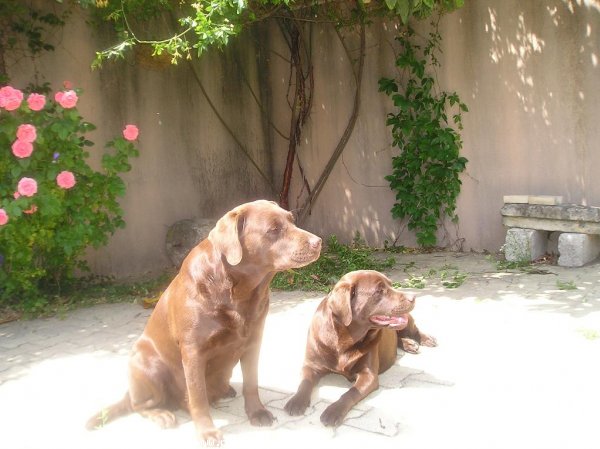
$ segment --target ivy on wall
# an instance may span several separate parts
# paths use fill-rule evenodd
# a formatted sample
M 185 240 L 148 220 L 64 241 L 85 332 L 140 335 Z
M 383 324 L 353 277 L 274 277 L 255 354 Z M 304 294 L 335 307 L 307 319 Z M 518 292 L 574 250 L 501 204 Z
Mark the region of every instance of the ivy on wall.
M 392 129 L 393 145 L 399 148 L 399 154 L 392 159 L 393 172 L 385 178 L 396 195 L 396 201 L 391 211 L 394 218 L 408 220 L 408 229 L 416 231 L 417 241 L 423 247 L 435 246 L 437 242 L 436 234 L 440 220 L 445 216 L 456 222 L 458 218 L 455 212 L 457 199 L 461 185 L 460 174 L 466 167 L 467 159 L 461 156 L 462 141 L 457 129 L 462 130 L 462 113 L 469 111 L 456 92 L 435 92 L 435 78 L 427 70 L 440 66 L 436 55 L 440 50 L 441 36 L 436 23 L 423 49 L 415 43 L 415 34 L 410 28 L 396 38 L 402 48 L 395 63 L 408 77 L 404 84 L 398 79 L 383 78 L 379 80 L 379 89 L 391 98 L 397 110 L 388 116 L 387 123 Z M 449 120 L 448 111 L 452 107 L 455 112 Z

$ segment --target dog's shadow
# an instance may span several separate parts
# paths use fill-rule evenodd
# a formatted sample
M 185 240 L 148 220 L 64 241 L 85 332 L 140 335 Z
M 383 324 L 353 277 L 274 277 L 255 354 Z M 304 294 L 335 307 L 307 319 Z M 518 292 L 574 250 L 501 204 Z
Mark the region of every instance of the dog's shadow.
M 358 404 L 359 407 L 361 403 L 369 403 L 369 399 L 383 395 L 389 390 L 433 388 L 448 387 L 452 387 L 455 383 L 450 380 L 440 378 L 424 370 L 403 366 L 397 362 L 390 369 L 379 375 L 379 388 Z M 311 400 L 312 404 L 322 400 L 329 402 L 335 402 L 346 391 L 353 386 L 353 382 L 340 375 L 334 374 L 329 374 L 322 378 L 318 385 L 313 391 Z
M 425 370 L 405 366 L 401 363 L 402 351 L 399 351 L 399 359 L 390 369 L 379 375 L 379 388 L 353 407 L 343 424 L 362 429 L 369 419 L 362 419 L 367 415 L 376 417 L 382 428 L 376 431 L 392 436 L 396 433 L 402 419 L 402 414 L 398 415 L 398 411 L 407 407 L 414 402 L 425 402 L 436 395 L 435 390 L 452 387 L 455 382 L 439 378 Z M 273 427 L 285 426 L 289 421 L 299 421 L 310 415 L 317 419 L 309 420 L 315 425 L 319 422 L 318 417 L 327 406 L 336 401 L 353 386 L 353 382 L 338 374 L 328 374 L 322 378 L 312 392 L 311 404 L 302 417 L 289 417 L 283 408 L 296 391 L 262 384 L 259 392 L 261 400 L 274 415 L 276 419 Z M 242 381 L 232 381 L 231 385 L 236 391 L 236 397 L 222 399 L 211 405 L 211 415 L 217 427 L 228 427 L 232 430 L 241 426 L 247 430 L 247 418 L 244 408 L 244 399 L 242 395 Z M 190 423 L 189 413 L 180 410 L 176 414 L 180 424 Z

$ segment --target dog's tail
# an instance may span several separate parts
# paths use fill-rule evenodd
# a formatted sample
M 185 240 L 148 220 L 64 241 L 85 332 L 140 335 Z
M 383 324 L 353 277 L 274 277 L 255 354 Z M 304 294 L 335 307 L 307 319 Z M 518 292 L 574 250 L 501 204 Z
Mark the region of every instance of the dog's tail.
M 118 418 L 129 414 L 133 412 L 129 392 L 127 392 L 121 400 L 109 406 L 102 409 L 91 417 L 86 424 L 86 430 L 92 430 L 99 429 L 108 423 Z

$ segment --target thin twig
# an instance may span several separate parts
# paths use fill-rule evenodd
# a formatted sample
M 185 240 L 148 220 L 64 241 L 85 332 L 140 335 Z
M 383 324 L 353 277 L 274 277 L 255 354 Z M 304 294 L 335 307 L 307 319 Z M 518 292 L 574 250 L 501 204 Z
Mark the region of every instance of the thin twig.
M 341 155 L 342 159 L 341 160 L 347 174 L 351 181 L 358 185 L 369 188 L 389 188 L 389 185 L 373 185 L 367 184 L 360 182 L 354 178 L 346 164 L 343 154 Z
M 264 108 L 262 104 L 256 95 L 245 74 L 245 72 L 241 64 L 235 56 L 234 60 L 241 74 L 244 83 L 247 87 L 259 108 L 266 118 L 268 115 Z M 289 136 L 287 136 L 281 131 L 277 127 L 269 118 L 268 122 L 270 126 L 274 129 L 276 133 L 280 135 L 284 140 L 289 140 Z
M 360 40 L 361 44 L 359 57 L 356 83 L 357 83 L 353 108 L 351 116 L 344 132 L 325 168 L 314 187 L 312 193 L 308 197 L 301 209 L 299 216 L 299 223 L 302 223 L 311 210 L 314 203 L 317 199 L 334 167 L 336 163 L 346 146 L 354 129 L 361 103 L 361 92 L 362 78 L 364 69 L 365 51 L 365 23 L 360 23 Z
M 209 105 L 219 120 L 237 144 L 239 148 L 244 154 L 255 168 L 270 188 L 273 194 L 276 192 L 274 187 L 271 181 L 254 160 L 249 153 L 249 152 L 240 140 L 236 136 L 218 111 L 208 95 L 203 85 L 194 65 L 191 61 L 187 61 L 190 67 L 193 75 L 200 89 L 207 101 Z

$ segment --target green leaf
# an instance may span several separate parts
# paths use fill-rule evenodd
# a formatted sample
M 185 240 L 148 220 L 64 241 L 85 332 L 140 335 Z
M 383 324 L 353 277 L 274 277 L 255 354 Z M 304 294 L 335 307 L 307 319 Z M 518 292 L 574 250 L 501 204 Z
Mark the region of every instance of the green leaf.
M 23 167 L 22 169 L 21 165 L 13 165 L 10 169 L 10 173 L 12 178 L 16 180 L 18 178 L 20 178 L 22 173 L 23 173 Z M 16 189 L 16 184 L 15 186 L 15 191 Z
M 396 5 L 398 0 L 385 0 L 385 2 L 389 10 L 394 10 L 394 9 Z M 401 1 L 403 0 L 399 0 Z
M 55 216 L 60 215 L 63 211 L 61 204 L 58 198 L 50 195 L 43 195 L 36 200 L 38 204 L 39 209 L 39 213 L 43 216 Z
M 389 95 L 393 92 L 397 92 L 398 90 L 398 86 L 394 79 L 382 78 L 378 81 L 379 87 L 379 91 L 385 93 Z
M 397 0 L 396 3 L 395 7 L 396 13 L 400 16 L 403 23 L 403 24 L 407 25 L 411 10 L 410 0 Z

